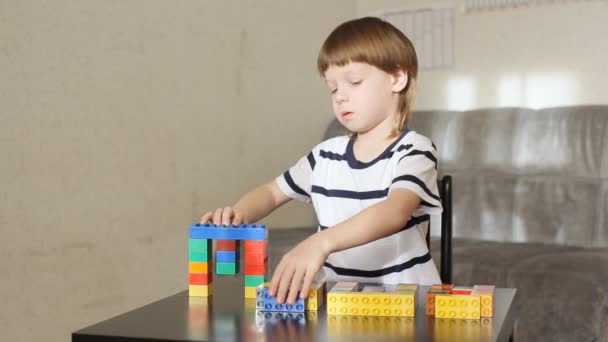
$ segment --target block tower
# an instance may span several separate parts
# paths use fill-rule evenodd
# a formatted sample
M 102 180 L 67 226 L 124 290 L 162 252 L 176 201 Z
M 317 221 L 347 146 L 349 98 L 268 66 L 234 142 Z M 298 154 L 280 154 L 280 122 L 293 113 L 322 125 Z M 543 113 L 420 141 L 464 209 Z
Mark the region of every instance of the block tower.
M 206 297 L 212 295 L 212 275 L 213 271 L 212 250 L 212 241 L 216 239 L 216 251 L 215 255 L 216 261 L 215 269 L 217 274 L 224 274 L 233 275 L 240 272 L 240 241 L 244 241 L 245 247 L 244 257 L 245 261 L 245 298 L 256 298 L 256 287 L 263 284 L 267 266 L 267 248 L 268 232 L 266 226 L 253 224 L 236 226 L 232 225 L 228 226 L 221 225 L 194 223 L 189 230 L 189 296 Z

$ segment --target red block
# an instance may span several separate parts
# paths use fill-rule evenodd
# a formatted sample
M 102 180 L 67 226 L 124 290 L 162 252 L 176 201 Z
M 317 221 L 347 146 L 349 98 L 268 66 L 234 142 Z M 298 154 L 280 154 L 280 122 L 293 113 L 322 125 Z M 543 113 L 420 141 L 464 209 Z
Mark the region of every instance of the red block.
M 190 273 L 189 276 L 189 284 L 194 285 L 208 285 L 213 282 L 212 281 L 212 273 Z
M 250 253 L 267 253 L 267 241 L 265 240 L 245 240 L 245 254 Z
M 251 264 L 245 263 L 245 274 L 248 275 L 263 275 L 266 273 L 267 263 L 259 264 Z
M 463 289 L 452 289 L 450 292 L 450 294 L 470 295 L 472 291 L 471 290 Z
M 257 265 L 266 263 L 268 258 L 266 254 L 264 253 L 246 253 L 245 256 L 245 262 L 246 266 L 248 264 Z
M 235 251 L 239 249 L 238 240 L 216 240 L 216 251 Z

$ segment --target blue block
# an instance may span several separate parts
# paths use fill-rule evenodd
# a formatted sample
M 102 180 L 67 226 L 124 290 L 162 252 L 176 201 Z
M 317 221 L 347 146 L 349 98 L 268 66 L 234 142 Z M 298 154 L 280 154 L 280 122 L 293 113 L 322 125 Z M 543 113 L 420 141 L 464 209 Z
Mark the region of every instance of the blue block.
M 276 301 L 276 297 L 268 295 L 268 289 L 264 288 L 261 293 L 257 293 L 256 297 L 258 297 L 256 305 L 257 307 L 261 306 L 260 310 L 267 312 L 286 312 L 301 313 L 305 312 L 305 300 L 299 297 L 294 304 L 286 304 L 288 303 L 278 304 Z M 260 303 L 259 299 L 263 299 Z
M 229 225 L 231 226 L 209 224 L 193 223 L 189 229 L 190 238 L 209 239 L 238 240 L 267 240 L 267 230 L 265 225 L 259 225 L 251 224 L 247 225 L 243 224 L 239 226 Z
M 239 251 L 216 251 L 216 261 L 218 262 L 233 263 L 238 263 L 240 259 L 239 256 Z

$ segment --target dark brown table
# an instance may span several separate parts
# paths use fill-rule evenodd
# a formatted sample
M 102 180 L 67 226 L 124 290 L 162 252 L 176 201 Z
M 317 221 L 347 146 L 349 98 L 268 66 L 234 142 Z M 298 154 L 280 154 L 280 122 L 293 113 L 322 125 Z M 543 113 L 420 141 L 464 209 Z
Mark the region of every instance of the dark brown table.
M 496 288 L 494 300 L 494 317 L 490 319 L 474 320 L 437 319 L 424 315 L 424 297 L 428 287 L 420 287 L 416 318 L 386 317 L 327 316 L 324 305 L 319 312 L 308 312 L 302 319 L 269 320 L 255 312 L 255 300 L 244 299 L 242 275 L 227 279 L 215 280 L 214 295 L 208 299 L 191 297 L 184 291 L 72 333 L 72 342 L 164 341 L 314 341 L 359 340 L 440 341 L 508 341 L 512 339 L 516 323 L 515 305 L 516 289 Z

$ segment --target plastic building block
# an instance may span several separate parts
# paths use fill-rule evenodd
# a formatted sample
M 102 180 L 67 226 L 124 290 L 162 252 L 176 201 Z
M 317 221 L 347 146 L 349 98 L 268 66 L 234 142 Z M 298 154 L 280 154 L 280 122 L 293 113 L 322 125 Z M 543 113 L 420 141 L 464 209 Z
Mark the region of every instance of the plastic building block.
M 190 273 L 189 276 L 189 284 L 192 285 L 208 285 L 212 283 L 212 273 Z
M 189 261 L 193 261 L 206 262 L 210 261 L 210 259 L 209 252 L 199 252 L 189 251 Z
M 250 299 L 255 299 L 256 297 L 256 286 L 245 286 L 245 298 Z
M 246 240 L 244 249 L 246 254 L 249 253 L 260 253 L 267 254 L 267 241 L 265 240 Z
M 249 264 L 245 261 L 245 274 L 248 275 L 264 275 L 266 272 L 267 267 L 267 263 L 261 264 Z
M 208 262 L 202 262 L 190 261 L 189 264 L 189 273 L 208 273 Z
M 264 285 L 260 285 L 256 290 L 256 307 L 263 311 L 271 311 L 286 312 L 303 313 L 305 310 L 305 304 L 304 299 L 298 298 L 294 304 L 290 304 L 286 303 L 280 304 L 276 302 L 276 297 L 269 295 L 268 290 Z
M 264 275 L 245 275 L 245 286 L 250 287 L 256 287 L 265 283 L 265 279 Z M 255 297 L 256 296 L 252 297 L 255 298 Z
M 233 263 L 238 263 L 240 259 L 240 256 L 239 251 L 216 251 L 216 262 Z
M 210 285 L 189 285 L 189 296 L 202 297 L 208 297 L 208 296 L 212 295 L 212 286 Z
M 246 264 L 250 264 L 255 265 L 263 264 L 268 261 L 267 260 L 268 258 L 266 253 L 254 252 L 247 252 L 246 251 L 244 260 Z
M 247 225 L 244 224 L 237 227 L 233 225 L 228 226 L 222 225 L 215 225 L 207 223 L 202 224 L 200 223 L 193 223 L 189 230 L 190 238 L 212 239 L 235 240 L 267 240 L 267 230 L 265 225 L 257 225 L 253 224 Z
M 453 295 L 437 294 L 435 297 L 435 317 L 440 318 L 474 319 L 480 319 L 480 297 L 473 295 Z
M 378 286 L 365 286 L 362 290 L 361 292 L 374 292 L 378 293 L 381 292 L 385 292 L 385 291 L 384 287 Z
M 415 313 L 417 290 L 400 290 L 396 291 L 397 287 L 384 287 L 382 292 L 353 292 L 346 289 L 354 287 L 350 284 L 347 286 L 340 286 L 336 289 L 335 287 L 327 294 L 327 315 L 334 315 L 388 316 L 413 317 Z M 354 288 L 358 287 L 356 284 Z
M 426 315 L 435 316 L 435 298 L 434 298 L 436 294 L 449 294 L 451 290 L 455 287 L 451 284 L 436 284 L 431 287 L 427 293 L 426 298 L 426 310 L 425 308 Z
M 217 274 L 230 275 L 234 275 L 238 273 L 239 271 L 239 263 L 221 262 L 216 262 L 216 272 Z
M 481 317 L 493 317 L 493 292 L 495 287 L 491 285 L 475 285 L 473 288 L 473 294 L 480 296 L 481 304 Z
M 308 297 L 305 300 L 306 310 L 312 311 L 316 311 L 324 304 L 324 300 L 326 295 L 326 282 L 316 282 L 312 284 Z
M 216 251 L 233 251 L 238 250 L 240 249 L 240 245 L 238 240 L 216 240 Z
M 192 238 L 190 239 L 189 240 L 189 251 L 194 252 L 206 252 L 211 251 L 212 247 L 211 246 L 212 242 L 208 239 L 198 239 Z

